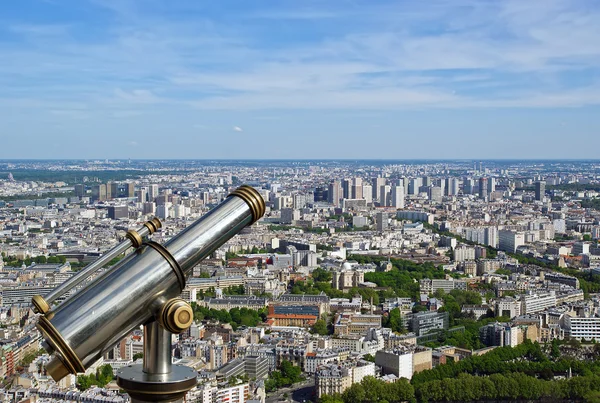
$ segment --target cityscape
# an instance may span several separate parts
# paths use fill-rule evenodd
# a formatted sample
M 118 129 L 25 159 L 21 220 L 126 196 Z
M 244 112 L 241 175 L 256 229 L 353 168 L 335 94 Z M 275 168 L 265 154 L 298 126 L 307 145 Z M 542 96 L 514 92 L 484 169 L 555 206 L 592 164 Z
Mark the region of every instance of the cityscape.
M 456 401 L 560 398 L 564 400 L 592 399 L 600 338 L 600 197 L 600 162 L 591 161 L 385 161 L 303 160 L 195 161 L 79 160 L 62 161 L 0 160 L 0 238 L 2 286 L 2 353 L 0 370 L 5 398 L 11 401 L 129 401 L 112 379 L 118 370 L 143 360 L 143 332 L 134 329 L 84 372 L 55 382 L 45 369 L 50 357 L 42 347 L 43 339 L 35 327 L 38 316 L 30 303 L 33 295 L 46 295 L 124 239 L 128 231 L 157 216 L 163 227 L 149 237 L 163 244 L 220 203 L 238 186 L 248 184 L 258 191 L 266 203 L 266 214 L 194 267 L 181 296 L 193 309 L 194 323 L 172 339 L 172 361 L 197 370 L 198 385 L 186 394 L 186 402 L 364 401 L 366 390 L 377 390 L 388 401 Z M 121 254 L 87 281 L 91 282 L 126 256 Z M 86 286 L 85 282 L 61 297 L 60 303 Z
M 600 403 L 600 1 L 538 0 L 301 0 L 19 0 L 0 3 L 0 403 Z

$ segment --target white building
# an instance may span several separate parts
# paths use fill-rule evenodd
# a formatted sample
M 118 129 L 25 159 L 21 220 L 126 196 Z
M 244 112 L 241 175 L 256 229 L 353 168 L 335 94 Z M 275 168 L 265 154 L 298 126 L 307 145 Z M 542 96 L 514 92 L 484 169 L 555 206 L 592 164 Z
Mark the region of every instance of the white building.
M 600 317 L 595 316 L 579 317 L 571 316 L 568 314 L 564 316 L 565 331 L 565 335 L 581 340 L 592 340 L 590 339 L 600 340 Z
M 511 253 L 515 253 L 519 246 L 525 245 L 525 234 L 521 232 L 517 232 L 509 230 L 499 230 L 499 249 Z
M 530 314 L 542 311 L 548 308 L 556 306 L 556 296 L 554 291 L 551 291 L 547 294 L 531 294 L 522 296 L 521 303 L 522 303 L 521 314 L 524 315 Z

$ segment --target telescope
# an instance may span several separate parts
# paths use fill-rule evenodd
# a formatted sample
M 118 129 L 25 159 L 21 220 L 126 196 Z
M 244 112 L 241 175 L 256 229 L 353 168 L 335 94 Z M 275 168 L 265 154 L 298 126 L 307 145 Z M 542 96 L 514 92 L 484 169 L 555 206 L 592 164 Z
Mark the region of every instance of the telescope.
M 143 364 L 130 365 L 117 370 L 117 384 L 130 395 L 133 402 L 161 401 L 166 402 L 178 401 L 197 384 L 197 372 L 191 368 L 179 365 L 172 365 L 171 336 L 185 331 L 193 323 L 193 311 L 189 304 L 179 297 L 195 266 L 243 229 L 260 219 L 265 214 L 265 203 L 261 195 L 252 187 L 244 185 L 231 192 L 224 201 L 163 245 L 146 238 L 162 226 L 158 219 L 151 220 L 138 230 L 130 230 L 125 240 L 66 282 L 45 296 L 34 296 L 32 302 L 37 312 L 42 313 L 36 326 L 44 338 L 43 347 L 52 357 L 46 367 L 48 374 L 57 382 L 66 376 L 83 372 L 134 329 L 144 326 L 144 349 Z M 54 307 L 53 303 L 95 273 L 114 257 L 123 253 L 131 247 L 137 249 L 63 302 Z

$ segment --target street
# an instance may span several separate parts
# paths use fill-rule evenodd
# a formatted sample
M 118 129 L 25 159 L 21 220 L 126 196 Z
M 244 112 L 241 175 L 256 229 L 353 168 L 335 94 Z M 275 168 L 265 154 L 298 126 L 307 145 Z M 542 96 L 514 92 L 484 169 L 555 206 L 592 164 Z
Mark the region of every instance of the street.
M 276 391 L 268 395 L 266 399 L 266 403 L 273 403 L 286 401 L 289 402 L 296 402 L 300 403 L 313 401 L 314 386 L 315 386 L 313 376 L 305 381 L 297 384 L 292 387 L 288 388 L 283 388 Z M 287 393 L 288 395 L 287 399 L 284 399 L 283 395 Z

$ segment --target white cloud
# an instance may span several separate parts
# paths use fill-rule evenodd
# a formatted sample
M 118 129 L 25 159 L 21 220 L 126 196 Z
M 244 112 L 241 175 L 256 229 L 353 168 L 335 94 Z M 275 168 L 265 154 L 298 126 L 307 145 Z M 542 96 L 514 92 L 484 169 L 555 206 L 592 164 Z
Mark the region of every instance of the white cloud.
M 237 132 L 243 132 L 243 129 L 241 127 L 237 126 L 233 126 L 233 130 Z
M 8 25 L 8 30 L 27 39 L 24 43 L 0 43 L 0 59 L 13 61 L 0 65 L 0 85 L 6 99 L 29 99 L 30 103 L 54 105 L 54 109 L 68 109 L 65 104 L 85 105 L 88 113 L 100 113 L 108 109 L 114 116 L 136 114 L 154 104 L 207 109 L 385 109 L 437 107 L 556 107 L 600 104 L 599 97 L 593 93 L 599 82 L 571 85 L 568 78 L 583 71 L 600 72 L 600 23 L 600 9 L 562 0 L 482 2 L 463 0 L 436 2 L 424 6 L 417 2 L 367 6 L 349 2 L 343 10 L 331 10 L 324 4 L 309 9 L 298 6 L 281 6 L 230 16 L 240 24 L 226 24 L 205 18 L 194 1 L 177 6 L 166 15 L 163 11 L 171 6 L 164 0 L 158 0 L 150 6 L 134 1 L 94 0 L 117 16 L 105 31 L 111 34 L 87 43 L 72 32 L 83 27 L 76 23 L 60 25 Z M 301 41 L 269 41 L 267 33 L 273 20 L 287 19 L 301 32 L 311 24 L 319 24 L 321 36 Z
M 156 103 L 161 100 L 150 91 L 143 89 L 136 89 L 131 91 L 127 91 L 117 88 L 114 92 L 117 99 L 128 102 L 132 103 L 147 104 L 152 103 Z

